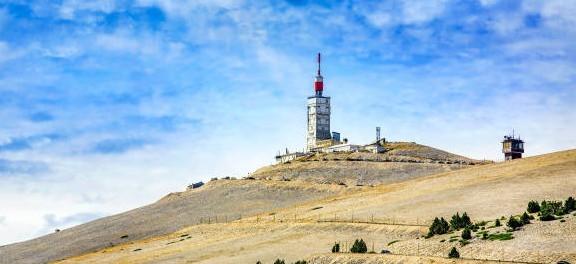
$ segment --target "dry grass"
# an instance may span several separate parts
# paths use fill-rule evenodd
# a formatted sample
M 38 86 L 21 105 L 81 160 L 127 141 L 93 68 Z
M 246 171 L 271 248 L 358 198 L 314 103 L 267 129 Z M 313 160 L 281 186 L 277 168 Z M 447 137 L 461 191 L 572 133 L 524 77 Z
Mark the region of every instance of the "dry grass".
M 318 223 L 318 220 L 330 220 L 335 214 L 338 219 L 371 222 L 372 215 L 376 220 L 413 224 L 425 222 L 436 216 L 448 217 L 457 211 L 466 211 L 476 221 L 491 220 L 504 215 L 519 214 L 523 212 L 529 199 L 562 199 L 576 194 L 576 151 L 566 151 L 510 162 L 478 166 L 376 187 L 310 202 L 284 209 L 275 209 L 274 214 L 266 213 L 233 223 L 192 226 L 173 234 L 113 247 L 102 251 L 69 259 L 65 263 L 91 262 L 136 263 L 254 263 L 258 260 L 268 263 L 279 257 L 291 262 L 312 257 L 315 263 L 392 263 L 404 262 L 445 263 L 445 259 L 436 257 L 445 256 L 450 248 L 456 244 L 463 257 L 482 259 L 519 260 L 530 262 L 551 262 L 559 259 L 576 260 L 576 216 L 569 216 L 563 224 L 559 221 L 532 224 L 514 233 L 515 239 L 506 241 L 473 240 L 471 244 L 461 247 L 455 242 L 439 242 L 449 239 L 450 235 L 439 236 L 425 240 L 419 237 L 426 232 L 426 228 L 408 225 L 399 226 L 365 223 Z M 335 241 L 352 241 L 357 238 L 364 238 L 368 243 L 369 251 L 374 243 L 376 252 L 383 248 L 390 248 L 394 253 L 419 256 L 398 256 L 396 260 L 387 260 L 388 256 L 351 256 L 347 255 L 313 256 L 320 253 L 327 253 Z M 182 234 L 189 234 L 180 242 Z M 401 240 L 388 246 L 393 240 Z

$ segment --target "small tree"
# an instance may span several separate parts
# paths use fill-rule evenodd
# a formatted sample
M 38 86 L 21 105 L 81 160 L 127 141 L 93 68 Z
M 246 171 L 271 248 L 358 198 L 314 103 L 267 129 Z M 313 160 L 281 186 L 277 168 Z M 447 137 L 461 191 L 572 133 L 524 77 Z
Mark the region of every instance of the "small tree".
M 500 219 L 496 219 L 495 222 L 495 226 L 497 227 L 501 226 L 501 224 Z
M 461 226 L 464 227 L 468 227 L 472 225 L 472 223 L 470 217 L 466 214 L 468 213 L 464 212 L 461 219 Z
M 507 226 L 510 227 L 513 231 L 522 226 L 522 223 L 515 218 L 514 216 L 510 216 L 509 221 L 508 219 Z
M 340 252 L 340 245 L 339 243 L 335 243 L 332 248 L 332 253 L 336 253 Z
M 453 247 L 449 253 L 448 256 L 450 258 L 460 258 L 460 254 L 459 253 L 455 247 Z
M 300 261 L 297 261 L 293 264 L 307 264 L 307 261 L 303 260 L 298 260 Z
M 527 211 L 530 213 L 536 213 L 540 211 L 540 206 L 538 202 L 536 201 L 530 201 L 528 204 Z
M 524 214 L 521 216 L 520 221 L 523 225 L 531 223 L 530 222 L 530 217 L 525 211 Z
M 557 218 L 553 215 L 560 212 L 558 212 L 558 203 L 553 201 L 542 201 L 540 208 L 540 220 L 543 221 L 551 221 L 556 219 Z M 563 209 L 562 207 L 562 213 L 564 210 Z
M 462 239 L 463 239 L 467 240 L 472 238 L 471 234 L 471 230 L 468 228 L 464 228 L 464 230 L 463 230 L 461 235 Z
M 457 230 L 460 229 L 460 225 L 462 220 L 459 214 L 459 212 L 456 213 L 458 214 L 453 215 L 451 220 L 450 221 L 450 225 L 453 230 Z
M 437 217 L 436 217 L 433 222 L 429 229 L 428 236 L 429 237 L 431 237 L 436 234 L 444 234 L 448 232 L 450 227 L 447 221 L 443 218 L 438 219 Z
M 453 215 L 451 221 L 450 220 L 450 225 L 453 230 L 458 230 L 462 228 L 468 227 L 472 225 L 471 219 L 469 217 L 465 211 L 461 217 L 457 211 L 457 214 Z
M 569 197 L 565 202 L 564 206 L 565 208 L 565 212 L 568 213 L 572 212 L 572 211 L 576 210 L 576 202 L 574 198 L 573 197 Z
M 285 264 L 285 261 L 283 260 L 278 259 L 273 263 L 276 264 Z
M 262 262 L 261 261 L 257 261 L 256 264 L 262 264 Z
M 365 242 L 361 239 L 360 240 L 356 239 L 351 249 L 350 248 L 350 252 L 355 253 L 366 253 L 367 251 L 367 247 Z

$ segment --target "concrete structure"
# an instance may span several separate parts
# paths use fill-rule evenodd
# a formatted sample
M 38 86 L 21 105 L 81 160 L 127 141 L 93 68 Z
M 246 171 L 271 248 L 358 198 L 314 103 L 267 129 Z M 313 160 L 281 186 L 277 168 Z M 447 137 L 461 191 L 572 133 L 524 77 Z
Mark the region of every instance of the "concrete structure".
M 516 138 L 513 132 L 513 134 L 508 136 L 504 136 L 504 140 L 502 142 L 502 152 L 504 153 L 506 161 L 516 159 L 522 158 L 522 153 L 524 153 L 524 141 L 521 140 L 520 137 Z
M 323 77 L 321 73 L 321 56 L 318 52 L 317 62 L 318 66 L 317 74 L 315 78 L 314 87 L 315 94 L 307 99 L 307 141 L 305 151 L 291 153 L 287 150 L 283 153 L 278 153 L 275 158 L 277 163 L 285 163 L 296 159 L 299 157 L 318 152 L 322 153 L 343 152 L 370 151 L 368 152 L 381 153 L 385 152 L 384 144 L 385 140 L 380 138 L 380 127 L 376 127 L 376 141 L 366 145 L 359 145 L 349 144 L 347 138 L 341 139 L 341 134 L 338 132 L 331 132 L 330 121 L 331 123 L 331 112 L 330 97 L 323 96 L 323 92 L 324 86 L 323 81 Z
M 331 112 L 330 105 L 330 97 L 323 96 L 323 77 L 321 74 L 321 56 L 318 52 L 318 69 L 314 84 L 315 96 L 308 97 L 307 108 L 307 151 L 311 151 L 318 147 L 319 141 L 327 140 L 331 140 L 330 121 L 330 116 Z
M 318 150 L 321 152 L 325 152 L 329 153 L 334 152 L 354 152 L 359 151 L 361 147 L 359 145 L 347 144 L 337 144 L 339 145 L 335 145 L 325 148 Z
M 307 153 L 299 152 L 293 152 L 295 153 L 290 153 L 280 154 L 275 157 L 277 163 L 285 163 L 296 159 L 299 157 L 305 156 L 306 154 Z

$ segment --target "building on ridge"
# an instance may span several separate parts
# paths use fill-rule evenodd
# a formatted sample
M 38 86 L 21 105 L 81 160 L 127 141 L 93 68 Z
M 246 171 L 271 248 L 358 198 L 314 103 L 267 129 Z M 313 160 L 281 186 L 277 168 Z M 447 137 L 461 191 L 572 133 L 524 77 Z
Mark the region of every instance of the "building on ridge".
M 524 153 L 524 141 L 520 139 L 520 137 L 516 138 L 513 131 L 512 135 L 504 136 L 504 138 L 502 142 L 502 152 L 504 153 L 506 161 L 515 159 L 519 159 L 522 158 L 522 153 Z
M 284 163 L 309 154 L 321 152 L 325 153 L 336 152 L 348 152 L 365 151 L 375 153 L 380 153 L 385 152 L 384 144 L 386 139 L 380 137 L 380 127 L 376 127 L 376 140 L 370 144 L 364 145 L 358 145 L 350 144 L 346 138 L 341 140 L 341 135 L 339 132 L 331 131 L 331 110 L 330 97 L 323 95 L 324 89 L 324 79 L 321 72 L 321 54 L 318 52 L 317 59 L 318 68 L 314 83 L 314 95 L 307 98 L 307 128 L 306 147 L 304 152 L 289 152 L 287 148 L 283 153 L 279 152 L 275 157 L 278 163 Z

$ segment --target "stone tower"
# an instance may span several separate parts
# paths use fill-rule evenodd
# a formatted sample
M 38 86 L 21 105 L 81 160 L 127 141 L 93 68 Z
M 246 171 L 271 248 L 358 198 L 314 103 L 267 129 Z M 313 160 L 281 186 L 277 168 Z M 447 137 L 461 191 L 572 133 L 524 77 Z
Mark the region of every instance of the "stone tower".
M 307 108 L 308 113 L 307 118 L 307 151 L 310 151 L 317 147 L 319 142 L 325 140 L 331 140 L 330 125 L 330 97 L 323 96 L 323 78 L 321 74 L 320 61 L 321 63 L 321 56 L 318 52 L 318 69 L 314 84 L 315 96 L 308 97 Z

